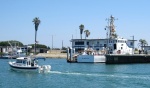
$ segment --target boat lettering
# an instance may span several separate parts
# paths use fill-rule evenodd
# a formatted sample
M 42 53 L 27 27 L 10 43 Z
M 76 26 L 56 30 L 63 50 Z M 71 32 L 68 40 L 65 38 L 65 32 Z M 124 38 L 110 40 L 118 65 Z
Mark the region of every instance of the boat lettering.
M 90 59 L 88 58 L 81 58 L 84 59 Z

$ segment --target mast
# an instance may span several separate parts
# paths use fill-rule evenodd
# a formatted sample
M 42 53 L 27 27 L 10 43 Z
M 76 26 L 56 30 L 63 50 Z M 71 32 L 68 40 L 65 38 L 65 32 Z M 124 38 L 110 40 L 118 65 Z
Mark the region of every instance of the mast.
M 111 14 L 110 18 L 106 19 L 107 21 L 108 19 L 108 26 L 106 26 L 108 30 L 108 34 L 110 34 L 106 37 L 110 39 L 115 38 L 117 37 L 115 28 L 114 21 L 118 19 L 115 19 Z
M 106 26 L 105 30 L 107 31 L 106 36 L 107 34 L 107 45 L 106 50 L 107 48 L 107 54 L 109 54 L 109 47 L 110 49 L 109 44 L 110 39 L 112 39 L 117 38 L 117 34 L 114 32 L 116 32 L 114 22 L 114 21 L 118 19 L 115 19 L 111 14 L 110 18 L 106 19 L 108 22 L 108 26 Z

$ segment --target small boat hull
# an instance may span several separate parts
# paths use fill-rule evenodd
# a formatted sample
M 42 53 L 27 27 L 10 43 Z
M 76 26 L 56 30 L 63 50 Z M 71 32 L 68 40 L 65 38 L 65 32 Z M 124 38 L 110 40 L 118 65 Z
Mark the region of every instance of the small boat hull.
M 80 62 L 85 63 L 83 62 L 88 63 L 105 63 L 106 58 L 105 55 L 78 55 L 77 58 L 77 62 Z
M 36 66 L 32 67 L 22 66 L 16 65 L 12 62 L 9 62 L 9 66 L 10 64 L 11 69 L 15 70 L 19 70 L 32 71 L 38 71 L 38 66 L 34 67 Z
M 0 59 L 10 59 L 10 57 L 2 57 L 4 56 L 0 57 Z

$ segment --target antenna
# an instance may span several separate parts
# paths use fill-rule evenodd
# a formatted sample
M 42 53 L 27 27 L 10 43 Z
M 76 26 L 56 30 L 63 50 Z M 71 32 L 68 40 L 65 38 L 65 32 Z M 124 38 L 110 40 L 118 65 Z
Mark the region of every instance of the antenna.
M 108 29 L 109 34 L 109 38 L 115 38 L 115 30 L 114 21 L 119 19 L 114 19 L 116 18 L 111 15 L 110 18 L 105 19 L 108 21 L 108 26 L 105 27 Z

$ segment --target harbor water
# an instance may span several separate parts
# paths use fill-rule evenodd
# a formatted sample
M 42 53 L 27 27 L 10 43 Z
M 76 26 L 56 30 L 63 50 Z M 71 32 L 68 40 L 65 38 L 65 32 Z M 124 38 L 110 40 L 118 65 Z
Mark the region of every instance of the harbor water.
M 8 64 L 9 59 L 0 59 L 0 88 L 149 88 L 150 86 L 150 64 L 119 64 L 107 65 L 104 63 L 67 63 L 66 59 L 46 59 L 45 61 L 41 60 L 39 60 L 39 64 L 51 65 L 52 68 L 50 73 L 45 73 L 27 72 L 17 71 L 11 70 Z

